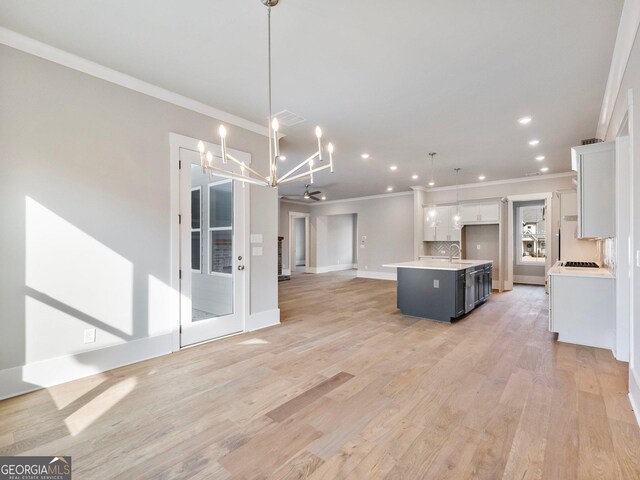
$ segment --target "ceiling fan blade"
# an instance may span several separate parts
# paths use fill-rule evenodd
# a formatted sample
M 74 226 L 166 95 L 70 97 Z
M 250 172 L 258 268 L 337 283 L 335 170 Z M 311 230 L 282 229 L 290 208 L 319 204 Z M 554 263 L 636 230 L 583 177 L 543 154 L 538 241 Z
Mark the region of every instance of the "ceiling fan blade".
M 320 198 L 316 197 L 317 196 L 310 195 L 310 198 L 315 201 L 320 201 Z
M 316 195 L 321 193 L 321 191 L 316 191 L 314 192 L 310 192 L 309 195 L 311 196 Z

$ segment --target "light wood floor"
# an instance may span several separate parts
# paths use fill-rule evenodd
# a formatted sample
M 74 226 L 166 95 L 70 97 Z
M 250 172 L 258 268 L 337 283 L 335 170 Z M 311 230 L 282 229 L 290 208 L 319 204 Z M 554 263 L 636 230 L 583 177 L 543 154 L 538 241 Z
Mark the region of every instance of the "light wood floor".
M 458 479 L 640 479 L 640 433 L 627 398 L 627 365 L 615 361 L 608 351 L 557 343 L 547 331 L 546 297 L 541 287 L 517 287 L 513 292 L 493 295 L 489 302 L 453 326 L 400 316 L 395 308 L 395 283 L 354 278 L 344 274 L 302 275 L 280 284 L 283 325 L 207 344 L 75 382 L 0 402 L 0 454 L 73 455 L 74 479 L 208 478 L 415 479 L 447 478 Z

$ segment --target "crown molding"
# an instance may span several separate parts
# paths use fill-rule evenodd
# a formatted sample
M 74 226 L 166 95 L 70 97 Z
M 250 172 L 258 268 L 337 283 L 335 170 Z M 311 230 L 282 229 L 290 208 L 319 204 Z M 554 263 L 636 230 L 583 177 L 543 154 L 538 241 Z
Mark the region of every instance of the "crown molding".
M 476 188 L 481 188 L 489 186 L 536 181 L 540 181 L 558 178 L 574 177 L 578 174 L 573 171 L 566 172 L 551 174 L 546 174 L 508 179 L 474 183 L 466 184 L 460 184 L 457 188 L 461 189 Z M 456 185 L 451 186 L 435 187 L 431 188 L 420 186 L 410 187 L 414 190 L 423 191 L 427 193 L 442 191 L 455 190 Z
M 0 43 L 10 47 L 92 76 L 163 101 L 250 131 L 268 137 L 268 128 L 233 114 L 218 109 L 190 98 L 165 89 L 104 66 L 5 28 L 0 26 Z
M 596 131 L 596 138 L 606 139 L 607 134 L 615 106 L 631 52 L 633 47 L 640 22 L 640 1 L 636 0 L 625 0 L 621 16 L 617 34 L 608 77 Z
M 305 204 L 312 207 L 323 206 L 321 205 L 332 204 L 368 200 L 386 198 L 413 195 L 413 192 L 409 191 L 399 192 L 358 197 L 349 198 L 317 202 L 313 204 Z

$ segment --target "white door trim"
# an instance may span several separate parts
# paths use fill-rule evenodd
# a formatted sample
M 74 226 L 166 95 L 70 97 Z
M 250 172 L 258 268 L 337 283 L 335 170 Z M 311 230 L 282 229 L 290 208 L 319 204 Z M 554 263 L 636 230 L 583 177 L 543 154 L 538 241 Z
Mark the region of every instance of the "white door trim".
M 514 259 L 514 230 L 513 203 L 518 202 L 538 200 L 544 200 L 546 207 L 546 216 L 545 227 L 548 240 L 552 238 L 552 218 L 553 210 L 552 199 L 553 197 L 551 192 L 545 192 L 543 193 L 512 195 L 507 196 L 508 206 L 507 217 L 508 215 L 507 238 L 507 277 L 504 283 L 505 290 L 512 290 L 514 281 L 513 267 Z M 545 264 L 545 284 L 548 270 L 552 267 L 553 249 L 553 241 L 547 241 L 547 252 Z M 546 284 L 545 289 L 548 293 L 548 284 Z
M 289 269 L 290 274 L 294 271 L 294 266 L 295 260 L 292 247 L 295 243 L 295 226 L 294 222 L 296 218 L 305 218 L 305 263 L 304 272 L 309 274 L 310 270 L 309 264 L 310 256 L 310 244 L 309 240 L 310 228 L 310 213 L 290 211 L 289 214 L 289 237 L 288 239 L 289 249 L 288 253 Z
M 180 207 L 180 150 L 184 149 L 198 152 L 198 139 L 171 132 L 169 136 L 170 150 L 170 220 L 170 286 L 173 293 L 170 304 L 172 331 L 172 351 L 180 351 L 181 304 L 183 304 L 181 296 L 180 263 L 181 252 L 180 243 L 181 228 L 184 226 L 179 223 Z M 247 330 L 248 317 L 250 313 L 250 280 L 251 270 L 249 250 L 250 244 L 250 189 L 247 185 L 244 189 L 244 220 L 243 224 L 244 260 L 244 287 L 241 300 L 243 307 L 242 318 L 243 332 Z M 250 165 L 252 156 L 248 153 L 233 149 L 228 149 L 231 154 L 244 160 Z M 219 145 L 205 143 L 205 148 L 214 151 L 219 151 Z M 191 271 L 183 272 L 183 275 L 190 275 Z M 186 224 L 190 219 L 184 219 Z

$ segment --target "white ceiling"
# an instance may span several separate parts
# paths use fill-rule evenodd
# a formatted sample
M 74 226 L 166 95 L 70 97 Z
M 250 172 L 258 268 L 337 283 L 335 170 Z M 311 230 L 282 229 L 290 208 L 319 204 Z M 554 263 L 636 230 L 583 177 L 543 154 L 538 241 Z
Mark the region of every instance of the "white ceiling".
M 282 0 L 273 12 L 274 113 L 285 108 L 309 120 L 288 130 L 281 147 L 289 165 L 313 152 L 315 146 L 314 127 L 317 122 L 336 146 L 336 174 L 318 173 L 315 186 L 327 193 L 328 200 L 383 193 L 389 185 L 397 192 L 426 181 L 429 173 L 428 151 L 436 151 L 436 184 L 441 186 L 454 184 L 453 167 L 461 166 L 460 183 L 472 183 L 483 173 L 487 181 L 519 177 L 548 165 L 550 174 L 570 170 L 569 147 L 594 136 L 618 26 L 623 0 L 492 0 L 488 1 L 408 0 L 393 2 L 377 0 Z M 3 0 L 0 4 L 0 25 L 106 66 L 259 123 L 266 123 L 266 8 L 257 0 L 115 0 L 85 1 Z M 282 194 L 303 192 L 303 184 L 283 187 Z M 525 114 L 534 117 L 530 124 L 522 127 L 516 120 Z M 529 147 L 529 139 L 540 139 L 538 147 Z M 540 153 L 547 158 L 541 163 L 533 159 Z M 359 158 L 364 151 L 371 154 L 369 161 Z M 391 163 L 399 167 L 394 173 L 389 170 Z M 418 182 L 409 178 L 415 173 L 420 175 Z

